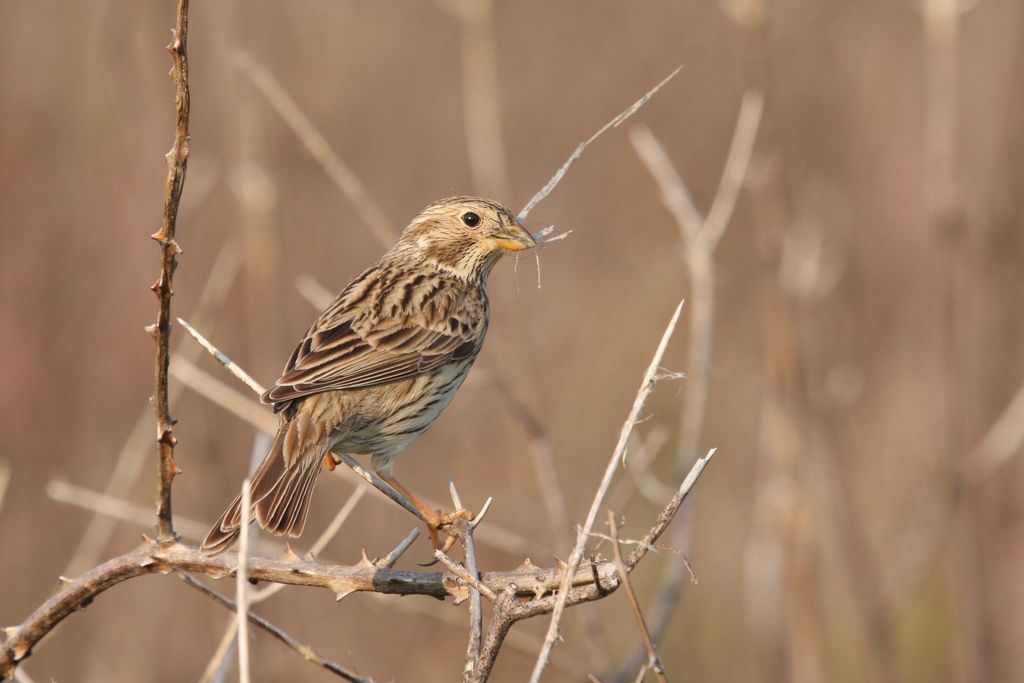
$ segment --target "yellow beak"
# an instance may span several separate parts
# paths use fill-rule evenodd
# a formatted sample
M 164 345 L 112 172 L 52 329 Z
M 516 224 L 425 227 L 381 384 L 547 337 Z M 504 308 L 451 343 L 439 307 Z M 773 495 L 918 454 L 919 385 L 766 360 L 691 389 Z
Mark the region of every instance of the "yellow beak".
M 501 231 L 494 235 L 494 239 L 498 246 L 507 251 L 518 251 L 532 248 L 537 245 L 531 234 L 524 226 L 517 222 L 513 225 L 504 227 Z

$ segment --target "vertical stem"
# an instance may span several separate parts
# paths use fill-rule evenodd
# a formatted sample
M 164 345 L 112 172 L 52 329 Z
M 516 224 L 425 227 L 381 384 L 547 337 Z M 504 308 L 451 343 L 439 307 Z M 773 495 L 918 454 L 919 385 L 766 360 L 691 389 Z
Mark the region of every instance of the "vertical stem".
M 147 329 L 157 342 L 155 373 L 156 392 L 152 400 L 156 419 L 159 460 L 159 480 L 157 500 L 157 533 L 159 541 L 172 541 L 175 537 L 172 520 L 171 487 L 173 479 L 179 471 L 174 461 L 174 449 L 176 442 L 173 432 L 174 419 L 169 415 L 168 377 L 171 316 L 172 278 L 177 265 L 177 257 L 181 252 L 175 237 L 177 215 L 186 172 L 189 144 L 188 126 L 190 105 L 186 46 L 188 23 L 188 0 L 178 0 L 176 26 L 172 42 L 167 47 L 173 61 L 171 76 L 175 83 L 176 128 L 173 146 L 166 156 L 168 168 L 162 226 L 152 237 L 160 246 L 162 255 L 160 276 L 152 288 L 159 300 L 158 321 Z

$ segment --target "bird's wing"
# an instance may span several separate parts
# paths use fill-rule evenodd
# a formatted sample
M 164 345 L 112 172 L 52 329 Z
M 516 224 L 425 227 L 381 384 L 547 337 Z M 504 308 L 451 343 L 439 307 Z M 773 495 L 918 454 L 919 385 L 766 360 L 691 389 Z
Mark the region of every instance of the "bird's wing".
M 326 391 L 360 389 L 411 378 L 431 371 L 449 362 L 472 358 L 479 351 L 487 325 L 486 298 L 482 291 L 460 287 L 434 287 L 406 302 L 397 312 L 390 307 L 395 302 L 401 303 L 401 296 L 393 296 L 395 287 L 377 296 L 357 297 L 343 293 L 336 302 L 324 312 L 295 349 L 282 375 L 271 389 L 263 395 L 264 402 L 274 404 L 277 412 L 296 398 Z

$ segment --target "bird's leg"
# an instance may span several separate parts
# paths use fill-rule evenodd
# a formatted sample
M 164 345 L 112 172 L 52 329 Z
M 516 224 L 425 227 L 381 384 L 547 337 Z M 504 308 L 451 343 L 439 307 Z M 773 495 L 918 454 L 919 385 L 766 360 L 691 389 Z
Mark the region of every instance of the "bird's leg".
M 441 543 L 437 531 L 442 528 L 460 520 L 471 520 L 474 516 L 472 512 L 462 509 L 443 513 L 433 508 L 417 496 L 392 476 L 378 473 L 379 477 L 403 496 L 420 514 L 426 523 L 433 547 L 447 553 L 458 537 L 449 533 L 449 537 L 444 544 Z

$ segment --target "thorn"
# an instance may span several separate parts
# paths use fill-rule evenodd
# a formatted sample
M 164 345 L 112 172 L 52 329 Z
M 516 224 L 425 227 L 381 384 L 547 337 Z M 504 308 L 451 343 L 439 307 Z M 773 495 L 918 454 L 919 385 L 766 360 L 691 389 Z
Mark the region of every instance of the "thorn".
M 282 561 L 292 563 L 300 561 L 299 556 L 294 552 L 289 543 L 286 543 L 285 548 L 280 558 Z
M 144 330 L 149 334 L 155 339 L 157 338 L 157 326 L 154 322 L 154 324 L 145 325 Z
M 302 560 L 308 562 L 315 562 L 316 558 L 312 551 L 309 551 L 311 552 L 307 552 L 303 557 L 302 555 Z
M 145 534 L 142 534 L 141 539 L 142 537 L 142 542 L 141 540 L 142 545 L 150 545 L 154 544 L 154 543 L 153 539 L 152 539 Z
M 555 562 L 557 571 L 565 572 L 568 568 L 568 564 L 556 557 L 554 557 Z
M 352 593 L 356 591 L 356 587 L 349 580 L 340 579 L 334 583 L 329 587 L 334 591 L 336 598 L 336 602 L 339 602 Z
M 178 475 L 183 474 L 183 470 L 180 468 L 175 464 L 173 467 L 173 472 L 174 476 Z
M 60 576 L 58 578 L 61 591 L 62 590 L 68 587 L 74 580 L 68 578 L 64 576 Z
M 533 564 L 531 560 L 527 557 L 515 570 L 517 572 L 522 572 L 531 571 L 537 569 L 536 565 Z
M 361 549 L 361 558 L 357 565 L 358 566 L 364 566 L 368 568 L 375 568 L 375 566 L 367 556 L 365 548 Z

